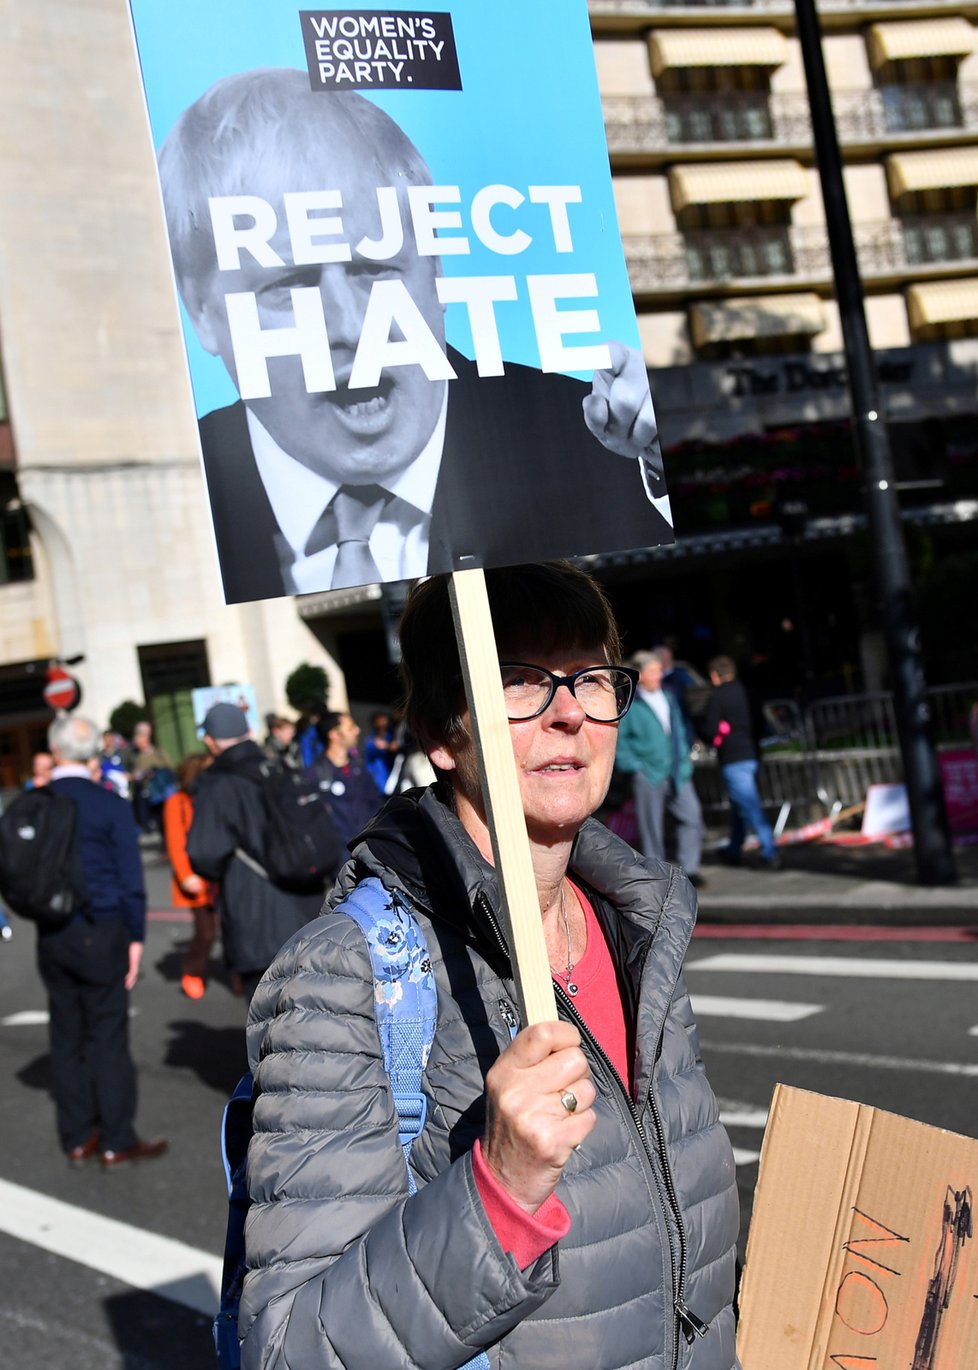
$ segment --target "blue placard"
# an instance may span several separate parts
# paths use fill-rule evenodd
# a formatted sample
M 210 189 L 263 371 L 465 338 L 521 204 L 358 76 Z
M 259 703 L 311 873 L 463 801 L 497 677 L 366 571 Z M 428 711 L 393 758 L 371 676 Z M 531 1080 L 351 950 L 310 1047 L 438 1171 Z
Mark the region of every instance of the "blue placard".
M 149 114 L 158 155 L 212 512 L 228 601 L 480 566 L 671 542 L 660 454 L 616 216 L 585 0 L 459 0 L 435 10 L 399 5 L 309 9 L 279 0 L 130 0 Z

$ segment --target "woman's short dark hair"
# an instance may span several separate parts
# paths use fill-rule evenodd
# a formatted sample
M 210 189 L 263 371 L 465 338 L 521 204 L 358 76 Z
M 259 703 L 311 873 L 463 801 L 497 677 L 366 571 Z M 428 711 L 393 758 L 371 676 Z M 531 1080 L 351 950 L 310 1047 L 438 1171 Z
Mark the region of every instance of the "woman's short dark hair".
M 551 562 L 486 570 L 485 577 L 496 642 L 515 657 L 531 662 L 554 651 L 602 648 L 608 662 L 619 662 L 622 647 L 613 611 L 601 587 L 591 577 L 568 562 Z M 461 719 L 465 706 L 464 689 L 446 575 L 437 575 L 413 587 L 400 622 L 401 670 L 405 690 L 404 707 L 408 728 L 426 746 L 442 743 L 458 746 L 466 736 Z

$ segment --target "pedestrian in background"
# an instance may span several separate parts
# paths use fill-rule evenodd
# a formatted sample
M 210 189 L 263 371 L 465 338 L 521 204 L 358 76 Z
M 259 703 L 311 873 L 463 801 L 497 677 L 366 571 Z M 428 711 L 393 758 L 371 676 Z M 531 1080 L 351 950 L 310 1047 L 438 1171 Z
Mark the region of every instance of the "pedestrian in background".
M 217 932 L 216 885 L 193 871 L 186 850 L 187 838 L 193 819 L 196 784 L 200 775 L 213 761 L 208 751 L 186 755 L 177 768 L 178 789 L 165 800 L 163 807 L 163 828 L 166 852 L 172 868 L 171 901 L 174 907 L 191 910 L 194 923 L 194 934 L 182 960 L 181 986 L 183 993 L 192 1000 L 199 1000 L 206 992 L 209 960 Z
M 114 790 L 124 799 L 130 799 L 130 779 L 127 767 L 125 738 L 111 729 L 105 729 L 102 735 L 102 746 L 99 753 L 99 761 L 103 777 Z
M 364 765 L 381 793 L 386 793 L 393 766 L 399 754 L 397 735 L 391 715 L 387 710 L 379 710 L 371 713 L 369 730 L 364 743 Z
M 131 778 L 131 789 L 135 818 L 140 831 L 144 833 L 162 832 L 162 810 L 165 799 L 176 787 L 176 779 L 168 753 L 154 743 L 152 724 L 147 720 L 141 720 L 135 724 L 128 756 L 128 768 Z
M 24 788 L 29 790 L 43 787 L 51 782 L 54 760 L 49 752 L 42 751 L 33 754 L 31 761 L 31 774 L 25 783 Z
M 757 785 L 759 758 L 749 698 L 743 685 L 737 678 L 736 664 L 731 656 L 719 655 L 709 661 L 708 672 L 713 688 L 702 716 L 701 729 L 704 740 L 714 748 L 731 809 L 731 831 L 727 846 L 722 852 L 723 859 L 730 865 L 739 865 L 747 831 L 754 831 L 760 843 L 760 863 L 762 869 L 777 870 L 781 864 L 772 829 L 765 816 Z
M 75 803 L 77 814 L 77 853 L 85 898 L 66 924 L 51 930 L 38 930 L 37 964 L 49 998 L 52 1078 L 59 1135 L 70 1165 L 79 1167 L 97 1156 L 105 1170 L 157 1158 L 167 1150 L 166 1140 L 143 1141 L 135 1133 L 136 1079 L 129 1048 L 129 994 L 138 980 L 145 933 L 146 894 L 137 832 L 130 806 L 118 795 L 94 782 L 89 764 L 100 748 L 97 726 L 81 716 L 65 714 L 50 724 L 48 740 L 54 762 L 51 789 Z
M 296 743 L 302 768 L 308 770 L 323 753 L 325 746 L 317 726 L 321 718 L 330 712 L 325 701 L 309 699 L 302 703 L 300 720 L 297 726 Z
M 318 726 L 326 751 L 308 772 L 309 779 L 316 784 L 326 799 L 337 831 L 347 849 L 382 805 L 384 796 L 365 766 L 353 753 L 360 736 L 360 728 L 349 713 L 330 712 L 321 717 Z
M 668 811 L 676 823 L 677 861 L 694 885 L 704 885 L 700 870 L 703 840 L 703 816 L 693 781 L 691 743 L 677 699 L 662 688 L 663 665 L 657 651 L 639 651 L 630 658 L 631 665 L 640 672 L 635 703 L 620 725 L 615 766 L 623 773 L 631 774 L 640 847 L 645 857 L 666 860 L 665 816 Z
M 266 844 L 267 821 L 263 789 L 268 763 L 262 750 L 250 736 L 247 717 L 238 706 L 221 701 L 208 710 L 203 723 L 204 742 L 214 759 L 212 766 L 199 774 L 194 802 L 194 815 L 185 847 L 194 872 L 219 884 L 217 906 L 226 961 L 232 973 L 238 973 L 248 998 L 284 941 L 321 911 L 324 889 L 300 892 L 284 888 L 272 881 L 262 865 Z
M 297 727 L 295 722 L 283 716 L 270 713 L 265 718 L 267 731 L 264 748 L 267 759 L 273 763 L 298 768 L 302 765 L 299 747 L 296 735 Z

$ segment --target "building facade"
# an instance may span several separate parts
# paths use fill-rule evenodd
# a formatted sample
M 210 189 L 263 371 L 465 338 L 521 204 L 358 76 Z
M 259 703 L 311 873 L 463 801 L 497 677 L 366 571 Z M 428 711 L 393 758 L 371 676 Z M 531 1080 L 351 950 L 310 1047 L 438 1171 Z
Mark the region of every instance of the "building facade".
M 398 597 L 376 587 L 226 608 L 221 598 L 153 159 L 125 1 L 5 0 L 0 95 L 7 135 L 0 146 L 0 357 L 6 403 L 0 411 L 0 785 L 17 783 L 50 715 L 40 698 L 45 664 L 77 656 L 84 710 L 102 721 L 125 698 L 156 703 L 198 684 L 253 683 L 262 709 L 282 709 L 285 676 L 305 660 L 326 669 L 333 705 L 392 698 L 389 640 Z M 884 677 L 875 626 L 842 338 L 792 1 L 589 0 L 619 219 L 666 458 L 679 543 L 594 563 L 620 609 L 631 648 L 674 636 L 683 655 L 701 660 L 721 649 L 753 661 L 773 694 L 806 677 L 811 688 L 873 689 Z M 908 535 L 927 545 L 923 561 L 965 554 L 978 526 L 978 6 L 938 0 L 825 0 L 819 10 L 848 198 Z
M 772 654 L 784 616 L 810 620 L 790 672 L 812 674 L 823 688 L 879 688 L 885 677 L 874 613 L 843 343 L 800 44 L 792 1 L 591 0 L 590 13 L 622 236 L 658 413 L 678 536 L 677 547 L 628 558 L 673 587 L 696 578 L 712 603 L 713 645 L 749 659 L 753 646 Z M 899 494 L 915 568 L 974 548 L 978 495 L 978 66 L 974 6 L 912 0 L 823 0 L 818 11 L 848 204 Z
M 51 717 L 41 694 L 48 660 L 82 657 L 72 669 L 82 687 L 81 710 L 104 725 L 112 709 L 126 699 L 153 705 L 198 685 L 253 683 L 261 710 L 283 709 L 285 677 L 303 661 L 326 669 L 334 702 L 345 702 L 344 679 L 330 651 L 299 617 L 292 600 L 225 607 L 206 508 L 195 425 L 151 143 L 125 0 L 86 0 L 85 5 L 7 0 L 0 62 L 0 105 L 5 136 L 0 141 L 0 349 L 5 399 L 0 431 L 0 787 L 19 783 Z M 181 748 L 191 740 L 178 729 Z

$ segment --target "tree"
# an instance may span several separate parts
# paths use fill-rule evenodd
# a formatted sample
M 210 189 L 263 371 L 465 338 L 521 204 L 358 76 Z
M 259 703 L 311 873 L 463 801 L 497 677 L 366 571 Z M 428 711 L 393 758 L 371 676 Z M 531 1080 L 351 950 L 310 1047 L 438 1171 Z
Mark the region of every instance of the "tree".
M 285 684 L 285 692 L 291 707 L 301 712 L 310 701 L 326 701 L 328 678 L 324 667 L 304 663 L 295 669 L 288 677 Z
M 131 740 L 136 723 L 147 719 L 149 715 L 145 704 L 138 704 L 128 699 L 111 711 L 109 718 L 109 726 L 112 731 L 120 734 L 128 740 Z

